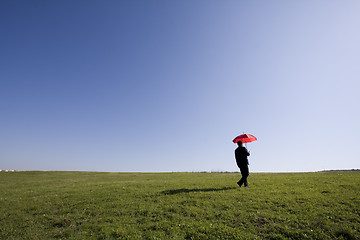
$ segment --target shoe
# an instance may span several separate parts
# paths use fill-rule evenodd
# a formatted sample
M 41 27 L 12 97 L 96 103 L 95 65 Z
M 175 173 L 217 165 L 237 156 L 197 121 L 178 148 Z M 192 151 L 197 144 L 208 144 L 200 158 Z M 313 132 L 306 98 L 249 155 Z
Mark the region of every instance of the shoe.
M 239 185 L 240 188 L 242 186 L 242 182 L 241 184 L 240 181 L 236 183 Z

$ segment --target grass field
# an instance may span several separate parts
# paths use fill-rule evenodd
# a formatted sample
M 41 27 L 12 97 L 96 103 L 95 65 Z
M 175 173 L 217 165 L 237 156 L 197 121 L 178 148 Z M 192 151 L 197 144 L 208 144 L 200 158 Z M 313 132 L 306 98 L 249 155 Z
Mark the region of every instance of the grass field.
M 0 239 L 177 239 L 360 239 L 360 172 L 278 173 L 252 173 L 249 178 L 250 188 L 239 188 L 235 182 L 240 178 L 240 173 L 101 173 L 79 172 L 17 172 L 13 173 L 0 173 Z

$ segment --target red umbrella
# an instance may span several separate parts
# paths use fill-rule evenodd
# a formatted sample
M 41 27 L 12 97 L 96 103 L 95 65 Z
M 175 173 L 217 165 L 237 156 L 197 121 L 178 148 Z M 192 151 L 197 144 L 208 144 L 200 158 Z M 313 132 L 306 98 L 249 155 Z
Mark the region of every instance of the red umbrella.
M 236 142 L 241 141 L 242 143 L 246 143 L 256 141 L 257 139 L 256 137 L 250 134 L 244 134 L 237 136 L 233 141 L 234 143 L 238 143 Z

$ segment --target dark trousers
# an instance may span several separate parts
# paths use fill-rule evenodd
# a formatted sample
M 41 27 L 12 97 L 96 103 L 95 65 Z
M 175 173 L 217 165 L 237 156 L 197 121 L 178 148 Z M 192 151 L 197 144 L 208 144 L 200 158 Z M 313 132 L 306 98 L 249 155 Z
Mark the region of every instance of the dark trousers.
M 240 166 L 240 169 L 242 177 L 239 181 L 238 184 L 241 186 L 243 184 L 246 186 L 248 186 L 247 178 L 249 175 L 249 170 L 248 165 L 243 165 L 245 166 Z

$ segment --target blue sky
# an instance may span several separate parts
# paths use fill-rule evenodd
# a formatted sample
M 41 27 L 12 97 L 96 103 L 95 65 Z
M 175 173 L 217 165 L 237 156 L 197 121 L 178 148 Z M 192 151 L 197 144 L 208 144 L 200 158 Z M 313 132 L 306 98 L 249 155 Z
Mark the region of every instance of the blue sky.
M 360 3 L 355 1 L 153 1 L 0 1 L 0 169 L 28 170 L 141 171 L 150 172 L 173 171 L 237 171 L 234 156 L 235 145 L 231 139 L 244 132 L 255 135 L 259 141 L 247 144 L 250 151 L 250 172 L 310 171 L 360 168 L 360 125 L 360 67 Z

